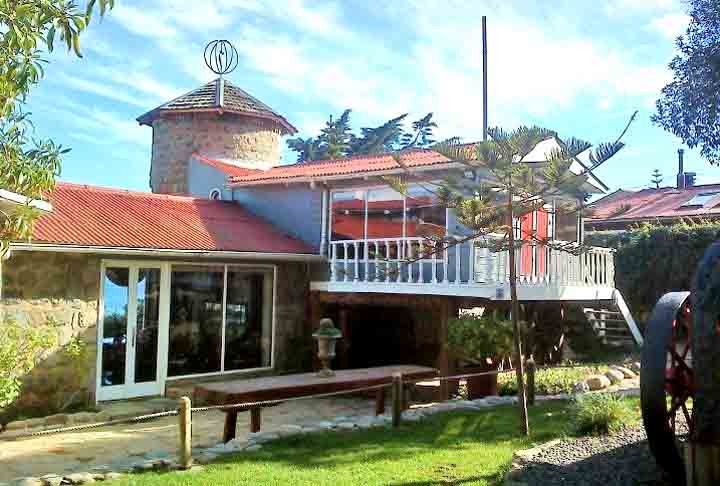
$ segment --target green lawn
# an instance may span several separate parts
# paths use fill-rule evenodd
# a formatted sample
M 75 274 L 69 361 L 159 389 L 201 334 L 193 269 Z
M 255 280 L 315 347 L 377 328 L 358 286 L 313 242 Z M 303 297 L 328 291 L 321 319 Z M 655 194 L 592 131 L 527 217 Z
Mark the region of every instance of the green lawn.
M 113 483 L 113 486 L 230 485 L 382 485 L 424 486 L 446 484 L 461 485 L 479 485 L 496 484 L 509 466 L 513 452 L 563 435 L 568 429 L 567 403 L 548 403 L 530 408 L 532 438 L 519 438 L 517 408 L 506 406 L 479 412 L 449 412 L 436 415 L 421 422 L 404 425 L 399 430 L 379 429 L 349 432 L 328 432 L 288 438 L 268 444 L 260 451 L 230 456 L 201 472 L 189 473 L 151 473 L 132 475 Z M 637 400 L 632 400 L 633 406 L 637 408 Z

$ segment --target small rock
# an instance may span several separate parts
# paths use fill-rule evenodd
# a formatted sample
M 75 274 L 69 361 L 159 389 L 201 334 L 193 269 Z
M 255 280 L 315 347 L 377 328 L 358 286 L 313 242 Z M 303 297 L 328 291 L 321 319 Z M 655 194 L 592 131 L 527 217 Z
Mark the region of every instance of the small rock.
M 589 385 L 587 381 L 582 381 L 580 382 L 575 384 L 572 389 L 573 393 L 584 393 L 590 391 L 590 389 Z
M 14 421 L 7 424 L 6 423 L 5 430 L 8 431 L 22 431 L 28 428 L 27 423 L 28 425 L 28 420 L 20 420 L 18 421 Z
M 584 380 L 590 391 L 600 390 L 608 387 L 611 383 L 608 377 L 604 375 L 593 375 Z
M 213 461 L 217 459 L 217 455 L 209 452 L 206 452 L 201 454 L 197 457 L 196 462 L 200 464 L 208 464 Z
M 105 479 L 105 474 L 101 473 L 91 473 L 92 478 L 96 481 L 104 481 Z
M 65 425 L 70 423 L 70 417 L 66 414 L 56 414 L 45 417 L 44 422 L 45 425 Z
M 635 372 L 638 373 L 640 373 L 641 367 L 641 363 L 638 361 L 630 363 L 629 368 Z
M 192 465 L 190 468 L 186 469 L 180 469 L 175 472 L 182 474 L 187 473 L 194 473 L 201 472 L 205 470 L 205 467 L 201 465 Z
M 635 372 L 630 369 L 626 367 L 621 366 L 617 366 L 613 368 L 622 373 L 624 378 L 629 379 L 635 378 L 637 376 Z
M 605 376 L 610 380 L 611 384 L 616 384 L 621 383 L 624 378 L 624 374 L 621 372 L 615 369 L 611 369 L 605 372 Z
M 145 472 L 153 470 L 155 468 L 154 461 L 143 461 L 145 462 L 141 462 L 133 464 L 132 469 L 133 471 L 138 472 Z
M 78 413 L 72 414 L 72 422 L 76 424 L 80 424 L 91 423 L 96 421 L 96 413 L 86 412 L 80 412 Z
M 306 434 L 310 434 L 319 432 L 325 429 L 322 428 L 317 426 L 304 426 L 302 430 L 302 433 Z
M 50 474 L 46 475 L 45 475 L 40 478 L 42 481 L 44 486 L 59 486 L 62 482 L 63 478 L 61 475 Z
M 249 445 L 245 450 L 246 451 L 251 452 L 259 450 L 263 447 L 262 446 L 261 444 L 251 444 L 253 445 Z
M 111 471 L 104 474 L 105 478 L 106 481 L 115 480 L 119 479 L 123 477 L 123 474 L 118 472 Z
M 337 427 L 342 430 L 352 430 L 356 428 L 357 427 L 355 423 L 351 422 L 341 422 L 337 424 Z
M 324 429 L 328 429 L 333 428 L 335 427 L 335 423 L 330 421 L 322 421 L 317 425 L 320 427 Z
M 16 482 L 17 486 L 44 486 L 44 484 L 42 480 L 38 478 L 32 477 L 28 477 L 20 479 Z
M 95 481 L 91 473 L 84 472 L 79 473 L 73 473 L 65 476 L 65 480 L 70 484 L 75 485 L 80 485 L 90 483 L 94 483 Z

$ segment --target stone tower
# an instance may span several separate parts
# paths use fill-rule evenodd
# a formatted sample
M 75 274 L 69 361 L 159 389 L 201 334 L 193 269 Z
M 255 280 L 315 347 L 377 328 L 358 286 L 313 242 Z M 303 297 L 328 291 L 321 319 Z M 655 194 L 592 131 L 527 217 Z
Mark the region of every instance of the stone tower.
M 154 109 L 136 119 L 140 124 L 151 126 L 153 130 L 150 182 L 151 190 L 156 193 L 186 194 L 188 185 L 187 176 L 189 159 L 194 152 L 245 168 L 267 169 L 278 164 L 281 156 L 281 136 L 298 132 L 285 118 L 251 95 L 222 78 L 218 78 L 213 81 Z

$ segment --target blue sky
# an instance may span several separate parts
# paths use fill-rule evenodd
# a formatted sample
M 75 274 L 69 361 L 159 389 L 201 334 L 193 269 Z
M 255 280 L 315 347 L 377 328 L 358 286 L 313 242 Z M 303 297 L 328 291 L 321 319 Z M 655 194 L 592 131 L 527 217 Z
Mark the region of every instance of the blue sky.
M 38 136 L 49 137 L 73 149 L 64 160 L 62 180 L 148 191 L 151 129 L 135 123 L 136 116 L 215 77 L 204 65 L 202 54 L 205 43 L 216 38 L 230 39 L 240 52 L 240 64 L 228 78 L 284 115 L 306 136 L 315 135 L 329 115 L 352 107 L 354 127 L 373 125 L 407 111 L 413 120 L 430 111 L 435 113 L 439 137 L 460 136 L 472 141 L 481 137 L 482 103 L 481 15 L 488 16 L 490 124 L 510 128 L 523 124 L 538 124 L 596 143 L 617 137 L 634 109 L 640 114 L 625 139 L 628 147 L 597 173 L 612 189 L 647 187 L 653 168 L 662 170 L 667 184 L 673 184 L 679 140 L 649 122 L 658 93 L 672 75 L 666 67 L 674 52 L 674 38 L 684 31 L 687 20 L 681 0 L 570 0 L 402 1 L 398 0 L 318 2 L 307 0 L 118 0 L 116 8 L 101 22 L 93 22 L 82 40 L 84 59 L 76 59 L 61 50 L 51 53 L 45 79 L 29 98 Z M 700 183 L 715 181 L 720 174 L 694 151 L 686 151 L 686 170 L 698 171 Z M 284 154 L 286 163 L 294 160 L 292 152 Z

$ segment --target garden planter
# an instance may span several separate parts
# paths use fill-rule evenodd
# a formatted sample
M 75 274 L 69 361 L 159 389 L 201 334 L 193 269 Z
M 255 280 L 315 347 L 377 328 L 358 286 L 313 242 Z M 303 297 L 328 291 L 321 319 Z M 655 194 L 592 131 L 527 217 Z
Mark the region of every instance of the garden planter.
M 490 374 L 466 378 L 468 398 L 469 400 L 475 399 L 493 395 L 498 395 L 498 374 Z M 489 371 L 493 371 L 485 367 L 467 367 L 462 370 L 463 374 L 477 373 Z
M 330 364 L 336 353 L 336 345 L 337 339 L 341 338 L 342 334 L 334 326 L 331 320 L 326 318 L 321 320 L 319 328 L 313 335 L 318 344 L 318 357 L 322 364 L 322 368 L 316 375 L 323 377 L 331 377 L 336 374 L 330 369 Z

